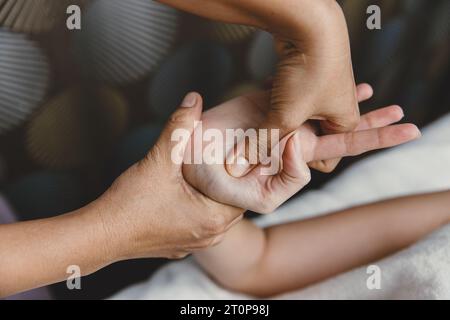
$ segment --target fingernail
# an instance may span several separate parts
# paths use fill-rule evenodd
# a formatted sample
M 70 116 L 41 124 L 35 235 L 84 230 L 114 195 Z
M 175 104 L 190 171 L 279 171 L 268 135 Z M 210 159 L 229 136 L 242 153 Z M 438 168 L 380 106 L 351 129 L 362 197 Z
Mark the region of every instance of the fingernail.
M 418 128 L 417 129 L 417 138 L 422 138 L 423 135 L 422 134 L 421 130 Z
M 399 106 L 397 106 L 400 112 L 401 118 L 402 120 L 405 116 L 405 114 L 403 108 Z
M 250 168 L 250 164 L 249 162 L 243 154 L 238 151 L 234 150 L 235 151 L 232 150 L 228 155 L 226 159 L 226 165 L 228 173 L 232 176 L 238 178 L 243 176 L 248 172 Z
M 190 108 L 194 107 L 196 103 L 197 99 L 197 95 L 196 94 L 191 92 L 187 95 L 186 96 L 181 104 L 181 107 Z

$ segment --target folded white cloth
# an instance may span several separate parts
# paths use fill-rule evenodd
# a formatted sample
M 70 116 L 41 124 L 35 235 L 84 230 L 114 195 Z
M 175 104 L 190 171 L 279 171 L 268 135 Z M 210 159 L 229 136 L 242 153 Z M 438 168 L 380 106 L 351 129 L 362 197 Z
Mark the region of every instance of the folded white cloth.
M 272 214 L 258 218 L 257 222 L 261 227 L 309 218 L 352 206 L 400 196 L 450 189 L 450 114 L 425 129 L 423 138 L 415 142 L 377 154 L 354 165 L 320 190 L 308 192 L 298 198 L 291 201 Z M 366 284 L 367 278 L 366 265 L 305 289 L 273 297 L 278 299 L 450 299 L 450 225 L 439 230 L 420 242 L 400 252 L 375 263 L 381 270 L 381 290 L 369 290 Z M 216 285 L 191 258 L 185 261 L 172 263 L 164 267 L 146 282 L 129 288 L 115 295 L 112 299 L 251 299 L 251 297 L 228 291 Z

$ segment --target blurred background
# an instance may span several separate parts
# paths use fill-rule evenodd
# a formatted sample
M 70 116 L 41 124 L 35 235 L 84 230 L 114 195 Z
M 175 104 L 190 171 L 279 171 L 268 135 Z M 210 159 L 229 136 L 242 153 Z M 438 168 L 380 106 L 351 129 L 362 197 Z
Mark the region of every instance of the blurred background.
M 119 174 L 143 157 L 158 136 L 162 125 L 188 91 L 196 90 L 204 96 L 206 108 L 247 92 L 261 88 L 274 71 L 277 61 L 271 35 L 248 27 L 213 22 L 173 10 L 149 0 L 0 0 L 0 223 L 48 217 L 64 213 L 80 207 L 102 194 Z M 340 1 L 347 19 L 351 38 L 355 73 L 358 83 L 367 82 L 373 85 L 376 94 L 372 100 L 361 105 L 362 113 L 381 106 L 399 104 L 405 109 L 406 121 L 423 126 L 450 111 L 450 0 L 346 0 Z M 64 284 L 55 285 L 45 291 L 30 292 L 28 297 L 49 297 L 65 299 L 88 299 L 105 298 L 127 285 L 147 278 L 166 260 L 140 260 L 115 264 L 82 280 L 82 290 L 69 291 Z M 66 26 L 66 9 L 72 3 L 82 7 L 82 30 L 69 31 Z M 366 8 L 372 4 L 380 5 L 382 12 L 382 30 L 366 29 Z M 318 188 L 357 159 L 346 159 L 333 175 L 315 174 L 309 188 Z

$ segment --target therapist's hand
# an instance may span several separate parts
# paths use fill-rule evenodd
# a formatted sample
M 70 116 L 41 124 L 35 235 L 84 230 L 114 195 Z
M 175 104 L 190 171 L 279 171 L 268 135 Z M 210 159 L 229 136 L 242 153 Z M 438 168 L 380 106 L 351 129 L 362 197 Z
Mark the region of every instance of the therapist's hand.
M 233 177 L 228 174 L 224 164 L 185 164 L 182 169 L 186 180 L 203 193 L 219 202 L 226 203 L 261 213 L 270 213 L 293 195 L 303 188 L 309 180 L 309 172 L 306 163 L 310 164 L 313 161 L 322 161 L 338 157 L 353 156 L 369 151 L 398 145 L 418 138 L 420 133 L 417 127 L 411 124 L 390 125 L 401 120 L 403 116 L 402 108 L 395 106 L 391 106 L 374 111 L 363 116 L 354 132 L 342 134 L 321 135 L 320 131 L 314 123 L 308 122 L 299 128 L 296 135 L 282 140 L 280 149 L 282 153 L 282 170 L 273 176 L 261 175 L 260 166 L 245 176 L 240 178 Z M 215 129 L 223 133 L 228 129 L 242 129 L 255 128 L 263 121 L 270 107 L 267 97 L 270 93 L 264 92 L 256 92 L 239 97 L 209 110 L 202 115 L 202 128 L 203 134 L 209 129 Z M 363 101 L 369 99 L 373 92 L 370 86 L 363 84 L 358 87 L 358 100 Z M 234 146 L 233 141 L 227 141 L 222 154 L 227 154 Z M 205 142 L 203 152 L 212 142 Z M 201 132 L 198 126 L 193 137 Z M 206 156 L 211 152 L 204 152 Z
M 280 58 L 274 79 L 270 97 L 270 110 L 260 124 L 260 128 L 279 129 L 282 137 L 293 132 L 309 119 L 323 120 L 320 125 L 323 133 L 339 133 L 352 131 L 359 123 L 359 110 L 352 67 L 350 44 L 345 17 L 338 3 L 334 0 L 161 0 L 159 1 L 186 11 L 211 19 L 254 26 L 269 32 L 274 36 Z M 340 160 L 328 160 L 311 163 L 311 167 L 324 172 L 331 172 L 337 165 Z M 245 172 L 235 166 L 228 166 L 227 170 L 231 175 L 239 177 L 248 173 L 252 166 Z M 272 147 L 265 139 L 260 139 L 260 150 Z M 244 155 L 247 159 L 252 157 L 247 150 Z
M 200 118 L 202 106 L 200 95 L 194 94 L 172 116 L 155 147 L 151 149 L 145 159 L 133 166 L 117 179 L 107 192 L 98 199 L 79 209 L 66 214 L 50 218 L 10 224 L 0 225 L 0 298 L 20 292 L 53 283 L 67 280 L 72 268 L 77 268 L 81 275 L 88 275 L 114 262 L 129 259 L 148 257 L 180 258 L 196 250 L 216 244 L 221 240 L 225 231 L 240 220 L 243 210 L 215 202 L 192 188 L 184 179 L 181 172 L 181 163 L 177 165 L 171 158 L 172 145 L 171 134 L 175 129 L 184 129 L 189 137 L 194 128 L 194 122 Z
M 183 129 L 190 132 L 194 131 L 194 122 L 200 119 L 202 111 L 202 99 L 198 94 L 190 93 L 182 105 L 171 117 L 157 143 L 149 152 L 145 159 L 136 164 L 119 177 L 110 188 L 97 202 L 97 210 L 102 216 L 106 233 L 110 235 L 112 252 L 119 260 L 132 258 L 153 257 L 182 258 L 193 251 L 213 245 L 218 242 L 226 231 L 234 224 L 240 220 L 243 210 L 216 202 L 197 191 L 185 181 L 182 174 L 181 165 L 173 162 L 171 156 L 174 145 L 171 141 L 171 136 L 175 129 Z M 186 148 L 187 143 L 181 147 Z

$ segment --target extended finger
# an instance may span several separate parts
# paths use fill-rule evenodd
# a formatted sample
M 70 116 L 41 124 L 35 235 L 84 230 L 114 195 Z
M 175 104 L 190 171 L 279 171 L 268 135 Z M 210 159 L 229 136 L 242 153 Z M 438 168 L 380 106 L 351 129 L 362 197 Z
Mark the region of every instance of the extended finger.
M 414 124 L 401 124 L 380 128 L 360 131 L 340 134 L 322 136 L 318 140 L 313 159 L 311 161 L 325 160 L 342 157 L 359 155 L 369 151 L 392 147 L 398 145 L 417 139 L 421 136 L 420 130 Z

